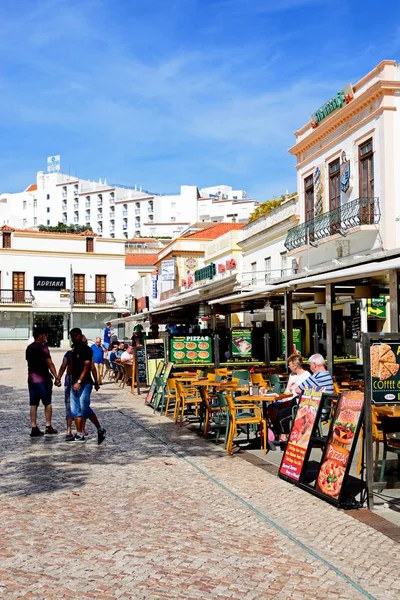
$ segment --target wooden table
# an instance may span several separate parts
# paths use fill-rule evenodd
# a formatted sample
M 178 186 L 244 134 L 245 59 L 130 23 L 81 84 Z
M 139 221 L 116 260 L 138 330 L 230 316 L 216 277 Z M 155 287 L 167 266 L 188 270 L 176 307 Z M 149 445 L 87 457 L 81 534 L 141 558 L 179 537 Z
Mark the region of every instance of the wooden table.
M 374 410 L 377 415 L 377 416 L 382 417 L 386 416 L 389 417 L 400 417 L 400 405 L 383 405 L 381 406 L 377 405 L 373 405 L 372 410 Z
M 267 409 L 268 405 L 279 400 L 289 400 L 294 397 L 290 394 L 277 394 L 273 396 L 252 395 L 252 396 L 248 395 L 244 395 L 235 397 L 235 400 L 239 401 L 248 402 L 258 403 L 262 404 L 262 409 L 264 418 L 267 418 Z

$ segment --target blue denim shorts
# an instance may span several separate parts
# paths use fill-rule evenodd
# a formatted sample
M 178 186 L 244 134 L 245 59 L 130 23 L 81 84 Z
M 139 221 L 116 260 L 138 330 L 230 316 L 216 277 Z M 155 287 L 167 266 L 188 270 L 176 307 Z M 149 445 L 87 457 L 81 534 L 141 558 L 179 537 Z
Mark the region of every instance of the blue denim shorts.
M 93 387 L 92 383 L 87 383 L 85 384 L 81 384 L 78 391 L 74 391 L 73 387 L 71 387 L 70 398 L 71 413 L 73 418 L 80 417 L 87 419 L 91 411 L 90 406 L 90 400 L 91 392 Z
M 72 419 L 73 417 L 71 410 L 71 398 L 70 400 L 71 394 L 71 386 L 70 384 L 66 386 L 64 392 L 65 396 L 65 407 L 66 419 Z M 90 407 L 89 410 L 89 416 L 94 413 L 94 412 Z
M 30 406 L 39 406 L 40 401 L 41 399 L 44 406 L 51 404 L 52 396 L 52 381 L 47 382 L 39 383 L 28 383 L 30 403 Z

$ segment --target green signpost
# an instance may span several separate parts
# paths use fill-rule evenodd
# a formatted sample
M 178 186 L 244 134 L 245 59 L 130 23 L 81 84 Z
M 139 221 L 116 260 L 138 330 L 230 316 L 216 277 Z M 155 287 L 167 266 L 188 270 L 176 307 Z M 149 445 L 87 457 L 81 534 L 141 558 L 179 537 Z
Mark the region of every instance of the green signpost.
M 386 313 L 386 299 L 387 298 L 383 297 L 378 298 L 368 299 L 367 304 L 367 313 L 368 317 L 386 319 L 387 314 Z

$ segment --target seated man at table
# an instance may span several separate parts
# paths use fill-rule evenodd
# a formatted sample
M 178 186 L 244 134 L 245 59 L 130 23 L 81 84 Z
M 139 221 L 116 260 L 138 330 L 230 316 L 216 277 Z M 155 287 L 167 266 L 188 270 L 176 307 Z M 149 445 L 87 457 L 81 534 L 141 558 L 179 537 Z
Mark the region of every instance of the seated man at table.
M 303 382 L 298 385 L 295 392 L 300 395 L 304 392 L 305 389 L 314 389 L 317 391 L 323 391 L 329 393 L 333 393 L 334 391 L 332 376 L 326 369 L 325 360 L 321 354 L 313 354 L 308 361 L 312 374 Z
M 128 345 L 126 351 L 122 353 L 120 358 L 122 364 L 131 365 L 133 364 L 133 349 L 132 345 Z

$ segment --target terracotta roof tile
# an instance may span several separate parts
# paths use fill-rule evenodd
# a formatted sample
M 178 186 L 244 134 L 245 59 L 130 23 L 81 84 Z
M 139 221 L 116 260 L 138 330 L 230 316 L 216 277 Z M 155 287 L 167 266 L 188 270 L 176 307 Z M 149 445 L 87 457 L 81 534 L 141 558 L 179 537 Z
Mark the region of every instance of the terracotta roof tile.
M 155 265 L 158 259 L 158 254 L 138 254 L 127 254 L 125 258 L 125 266 L 150 266 Z
M 132 238 L 126 240 L 126 243 L 158 243 L 158 239 L 154 238 Z
M 184 238 L 199 239 L 215 239 L 221 236 L 230 231 L 235 230 L 240 230 L 244 228 L 245 223 L 218 223 L 211 226 L 196 232 L 183 236 Z
M 32 184 L 24 191 L 27 192 L 35 191 L 37 190 L 37 186 L 36 184 Z

